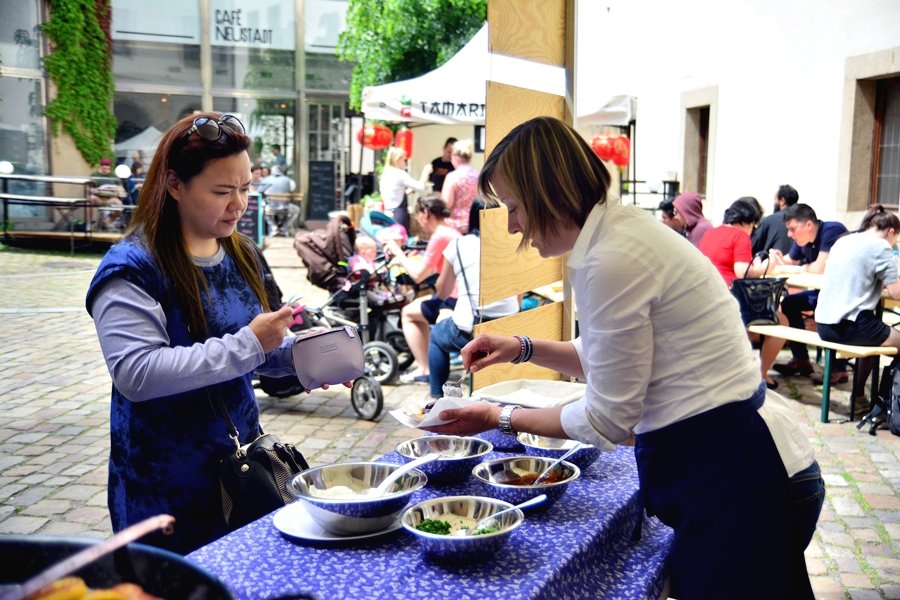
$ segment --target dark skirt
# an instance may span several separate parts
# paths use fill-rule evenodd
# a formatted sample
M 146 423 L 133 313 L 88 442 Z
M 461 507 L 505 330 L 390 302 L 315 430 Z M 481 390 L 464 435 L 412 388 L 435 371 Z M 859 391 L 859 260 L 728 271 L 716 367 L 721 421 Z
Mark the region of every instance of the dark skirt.
M 803 552 L 813 530 L 824 495 L 824 483 L 816 476 L 816 497 L 799 507 L 795 503 L 790 480 L 767 426 L 757 411 L 765 400 L 763 385 L 751 399 L 727 404 L 656 431 L 637 435 L 636 452 L 641 487 L 647 511 L 674 529 L 675 534 L 670 557 L 672 596 L 685 599 L 706 598 L 798 599 L 813 598 Z

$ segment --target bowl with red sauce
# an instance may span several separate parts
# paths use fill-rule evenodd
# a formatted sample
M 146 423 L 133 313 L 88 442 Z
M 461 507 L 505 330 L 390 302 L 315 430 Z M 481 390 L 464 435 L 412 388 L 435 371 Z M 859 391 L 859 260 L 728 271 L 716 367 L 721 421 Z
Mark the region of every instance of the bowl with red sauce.
M 573 440 L 548 437 L 527 433 L 518 433 L 517 440 L 525 447 L 525 454 L 553 458 L 559 458 L 578 443 Z M 567 459 L 583 470 L 592 464 L 601 455 L 601 449 L 591 445 L 584 445 Z
M 547 494 L 547 501 L 531 510 L 542 510 L 551 505 L 564 493 L 570 483 L 580 476 L 580 467 L 567 461 L 560 462 L 541 482 L 534 484 L 538 476 L 555 461 L 551 458 L 536 456 L 512 456 L 482 462 L 472 470 L 473 477 L 480 482 L 486 495 L 513 504 L 517 504 L 541 494 Z

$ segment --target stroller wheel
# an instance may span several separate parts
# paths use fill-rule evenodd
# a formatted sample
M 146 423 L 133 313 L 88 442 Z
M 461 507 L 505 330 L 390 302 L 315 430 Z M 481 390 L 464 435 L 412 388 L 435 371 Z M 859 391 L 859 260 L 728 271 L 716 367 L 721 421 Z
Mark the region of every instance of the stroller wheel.
M 399 372 L 399 367 L 397 355 L 393 348 L 388 343 L 377 341 L 373 341 L 364 345 L 363 349 L 365 364 L 365 371 L 366 375 L 371 377 L 380 384 L 385 384 L 394 380 L 397 376 Z
M 383 393 L 380 385 L 374 378 L 365 376 L 359 378 L 354 381 L 351 392 L 351 404 L 358 415 L 362 418 L 368 420 L 374 420 L 379 416 L 383 408 Z
M 393 348 L 398 358 L 398 368 L 400 372 L 404 371 L 410 367 L 414 362 L 414 358 L 405 339 L 402 332 L 397 331 L 387 334 L 386 339 L 387 343 Z

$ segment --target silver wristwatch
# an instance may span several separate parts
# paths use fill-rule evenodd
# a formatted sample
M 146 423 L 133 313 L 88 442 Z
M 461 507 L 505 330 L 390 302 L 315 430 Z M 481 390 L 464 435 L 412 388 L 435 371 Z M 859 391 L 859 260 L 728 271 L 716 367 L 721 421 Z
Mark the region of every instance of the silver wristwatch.
M 502 408 L 499 419 L 499 430 L 504 434 L 515 435 L 518 433 L 511 427 L 511 416 L 514 410 L 522 407 L 519 405 L 507 405 Z

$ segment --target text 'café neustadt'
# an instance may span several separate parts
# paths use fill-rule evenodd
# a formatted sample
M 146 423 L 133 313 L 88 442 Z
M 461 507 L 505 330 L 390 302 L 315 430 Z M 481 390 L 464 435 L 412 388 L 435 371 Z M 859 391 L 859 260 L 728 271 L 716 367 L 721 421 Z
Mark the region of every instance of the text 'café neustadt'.
M 216 40 L 230 42 L 264 44 L 272 44 L 273 40 L 273 30 L 248 27 L 243 27 L 241 22 L 242 10 L 239 9 L 235 10 L 215 10 L 216 34 Z

